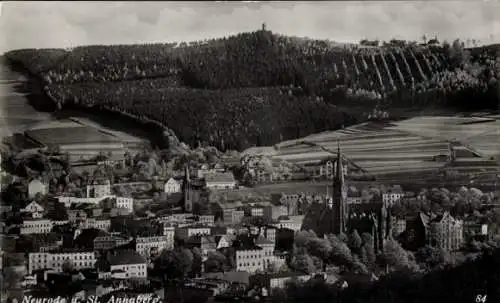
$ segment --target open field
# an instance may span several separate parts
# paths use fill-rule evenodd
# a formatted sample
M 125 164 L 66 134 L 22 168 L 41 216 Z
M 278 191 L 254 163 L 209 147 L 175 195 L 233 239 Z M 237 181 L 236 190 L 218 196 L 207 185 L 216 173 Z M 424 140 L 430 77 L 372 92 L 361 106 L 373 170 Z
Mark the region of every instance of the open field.
M 390 179 L 392 175 L 407 174 L 416 175 L 433 173 L 444 167 L 447 163 L 434 161 L 434 157 L 440 155 L 450 155 L 449 142 L 459 140 L 461 144 L 469 150 L 482 156 L 462 161 L 458 161 L 451 166 L 455 169 L 465 172 L 479 172 L 498 171 L 498 163 L 489 160 L 500 155 L 500 117 L 486 114 L 481 117 L 435 116 L 423 116 L 390 123 L 370 122 L 357 125 L 336 131 L 324 132 L 293 140 L 285 141 L 275 145 L 274 149 L 268 148 L 256 148 L 247 150 L 246 153 L 263 154 L 268 155 L 274 159 L 282 159 L 300 165 L 314 163 L 334 155 L 339 143 L 344 154 L 352 161 L 372 174 Z

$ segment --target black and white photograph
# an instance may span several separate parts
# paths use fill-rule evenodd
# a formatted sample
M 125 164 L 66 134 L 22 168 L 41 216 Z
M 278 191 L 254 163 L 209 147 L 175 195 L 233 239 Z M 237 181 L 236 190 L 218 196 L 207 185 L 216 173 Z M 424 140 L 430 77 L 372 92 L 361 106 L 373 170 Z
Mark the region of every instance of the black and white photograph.
M 0 303 L 376 303 L 500 303 L 500 171 L 500 0 L 385 1 L 0 1 Z

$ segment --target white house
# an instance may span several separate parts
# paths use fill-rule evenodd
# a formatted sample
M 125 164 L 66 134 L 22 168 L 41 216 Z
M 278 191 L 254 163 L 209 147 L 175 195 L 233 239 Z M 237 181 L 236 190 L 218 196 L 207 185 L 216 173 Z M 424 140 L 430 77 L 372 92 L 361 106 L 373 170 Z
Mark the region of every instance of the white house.
M 27 213 L 31 214 L 32 218 L 38 219 L 43 217 L 44 208 L 39 204 L 37 202 L 33 201 L 34 202 L 29 203 L 26 207 L 21 210 L 21 212 Z
M 164 188 L 164 192 L 169 194 L 174 193 L 181 193 L 182 191 L 182 184 L 183 184 L 182 180 L 177 180 L 173 178 L 171 178 L 165 183 Z
M 40 180 L 38 179 L 33 179 L 28 185 L 28 196 L 31 200 L 33 198 L 39 193 L 43 195 L 47 194 L 48 190 L 48 185 Z

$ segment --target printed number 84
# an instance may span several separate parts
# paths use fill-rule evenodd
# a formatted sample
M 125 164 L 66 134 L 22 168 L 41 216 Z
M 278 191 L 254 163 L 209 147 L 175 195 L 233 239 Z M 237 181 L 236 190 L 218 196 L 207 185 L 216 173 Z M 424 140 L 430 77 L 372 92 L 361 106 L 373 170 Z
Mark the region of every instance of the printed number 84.
M 478 303 L 486 303 L 487 299 L 487 295 L 477 295 L 475 299 L 475 302 Z

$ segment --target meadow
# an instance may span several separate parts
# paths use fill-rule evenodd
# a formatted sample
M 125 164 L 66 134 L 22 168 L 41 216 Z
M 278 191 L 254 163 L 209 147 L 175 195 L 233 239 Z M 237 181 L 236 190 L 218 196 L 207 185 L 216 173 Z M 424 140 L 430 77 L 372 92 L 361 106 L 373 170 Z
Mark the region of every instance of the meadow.
M 490 160 L 497 158 L 500 153 L 500 120 L 498 116 L 491 115 L 487 117 L 460 117 L 422 116 L 394 122 L 368 122 L 339 130 L 323 132 L 297 139 L 281 142 L 271 147 L 250 149 L 243 153 L 265 154 L 274 159 L 281 159 L 299 165 L 318 162 L 335 154 L 339 143 L 345 156 L 371 174 L 385 178 L 396 175 L 414 175 L 431 174 L 451 165 L 444 162 L 435 161 L 433 157 L 441 155 L 450 156 L 450 142 L 456 141 L 472 153 L 477 153 L 480 157 L 463 159 L 459 158 L 450 166 L 458 171 L 473 172 L 498 171 L 498 163 Z

